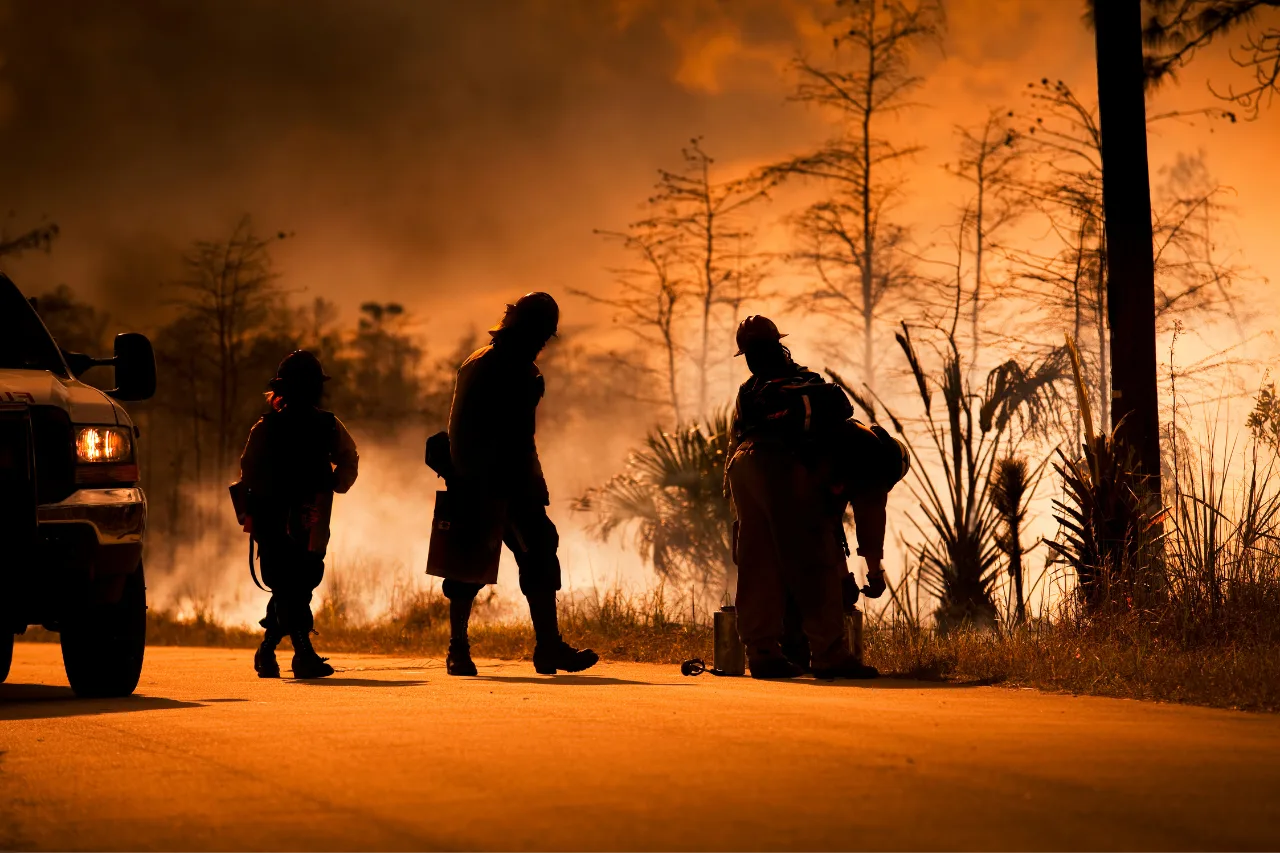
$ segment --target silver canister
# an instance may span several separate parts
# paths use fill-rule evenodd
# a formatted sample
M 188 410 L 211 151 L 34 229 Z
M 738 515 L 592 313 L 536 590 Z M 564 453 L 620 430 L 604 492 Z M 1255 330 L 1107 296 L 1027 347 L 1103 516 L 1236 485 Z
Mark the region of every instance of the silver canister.
M 738 616 L 735 605 L 726 605 L 714 614 L 713 622 L 714 632 L 714 667 L 721 675 L 741 676 L 745 674 L 746 668 L 745 648 L 742 643 L 738 631 Z
M 857 662 L 862 663 L 864 652 L 863 625 L 863 614 L 858 608 L 854 607 L 851 613 L 845 614 L 846 642 L 849 653 Z

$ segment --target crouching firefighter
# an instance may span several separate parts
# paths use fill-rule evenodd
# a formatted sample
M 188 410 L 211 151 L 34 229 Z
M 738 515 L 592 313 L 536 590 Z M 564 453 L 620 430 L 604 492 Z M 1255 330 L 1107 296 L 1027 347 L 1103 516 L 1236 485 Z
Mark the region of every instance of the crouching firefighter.
M 852 572 L 847 572 L 842 580 L 841 600 L 845 616 L 852 616 L 860 594 L 870 598 L 879 598 L 887 588 L 882 562 L 889 491 L 909 472 L 910 455 L 904 442 L 892 436 L 878 424 L 866 425 L 851 417 L 829 435 L 831 472 L 830 492 L 838 539 L 845 556 L 850 556 L 850 549 L 844 533 L 843 520 L 846 504 L 851 510 L 856 532 L 857 552 L 866 562 L 868 583 L 860 589 Z M 812 669 L 809 642 L 803 630 L 800 608 L 794 598 L 788 597 L 784 623 L 783 654 L 806 673 Z
M 329 379 L 316 356 L 307 351 L 295 351 L 282 359 L 266 396 L 271 410 L 252 427 L 241 460 L 241 481 L 232 487 L 233 497 L 239 496 L 237 511 L 259 549 L 262 581 L 272 593 L 261 625 L 266 631 L 253 663 L 260 678 L 281 677 L 274 650 L 286 635 L 293 644 L 292 670 L 295 678 L 318 678 L 333 674 L 333 668 L 312 647 L 313 616 L 310 605 L 313 592 L 323 579 L 334 493 L 347 493 L 358 476 L 358 452 L 352 436 L 333 413 L 319 409 L 325 381 Z
M 489 331 L 493 342 L 472 354 L 458 370 L 447 431 L 428 440 L 428 463 L 446 482 L 447 491 L 438 495 L 427 573 L 443 578 L 442 591 L 450 601 L 451 637 L 445 666 L 449 675 L 472 676 L 478 672 L 469 652 L 468 624 L 475 598 L 485 585 L 496 583 L 501 543 L 513 553 L 519 572 L 520 589 L 527 599 L 536 639 L 533 661 L 537 673 L 581 672 L 599 661 L 595 651 L 575 649 L 563 640 L 559 630 L 556 595 L 561 586 L 557 529 L 546 513 L 550 498 L 535 444 L 536 409 L 544 393 L 544 380 L 534 360 L 558 330 L 559 308 L 547 293 L 533 292 L 506 306 L 501 323 Z
M 844 501 L 833 493 L 835 465 L 831 450 L 853 412 L 842 390 L 794 362 L 775 323 L 755 314 L 742 321 L 737 333 L 738 355 L 745 356 L 752 377 L 740 387 L 732 423 L 725 482 L 735 513 L 734 557 L 738 567 L 737 608 L 740 634 L 753 678 L 791 678 L 803 671 L 785 656 L 781 646 L 788 598 L 794 602 L 812 657 L 813 674 L 821 678 L 874 678 L 875 669 L 863 665 L 847 646 L 842 584 L 848 575 L 841 523 Z

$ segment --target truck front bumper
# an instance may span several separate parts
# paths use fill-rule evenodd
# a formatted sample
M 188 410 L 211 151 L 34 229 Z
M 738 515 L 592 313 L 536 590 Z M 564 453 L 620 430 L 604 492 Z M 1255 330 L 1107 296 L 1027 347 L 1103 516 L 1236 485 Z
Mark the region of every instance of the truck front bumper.
M 55 627 L 64 613 L 79 606 L 113 602 L 119 599 L 126 579 L 141 564 L 147 509 L 146 499 L 142 488 L 88 488 L 78 490 L 64 500 L 37 506 L 38 532 L 34 564 L 23 575 L 27 594 L 18 597 L 25 605 L 19 619 L 24 624 L 43 624 Z
M 61 502 L 37 506 L 37 519 L 41 534 L 56 532 L 58 525 L 83 525 L 91 529 L 98 546 L 136 545 L 141 548 L 146 522 L 147 506 L 144 492 L 140 487 L 125 488 L 91 488 L 79 489 Z

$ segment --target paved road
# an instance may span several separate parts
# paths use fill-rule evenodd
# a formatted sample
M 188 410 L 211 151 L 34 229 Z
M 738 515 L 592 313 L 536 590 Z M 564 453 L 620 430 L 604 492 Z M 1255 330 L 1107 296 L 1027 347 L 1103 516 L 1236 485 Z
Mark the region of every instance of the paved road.
M 121 700 L 74 700 L 66 686 L 56 645 L 18 644 L 12 675 L 0 691 L 0 845 L 7 848 L 110 849 L 835 849 L 839 848 L 1196 849 L 1280 848 L 1280 717 L 982 687 L 945 686 L 885 680 L 873 684 L 763 683 L 746 679 L 682 678 L 673 667 L 607 663 L 582 676 L 538 677 L 529 663 L 487 662 L 476 680 L 447 678 L 439 661 L 364 656 L 335 658 L 343 672 L 322 682 L 261 681 L 253 677 L 247 650 L 151 648 L 137 697 Z

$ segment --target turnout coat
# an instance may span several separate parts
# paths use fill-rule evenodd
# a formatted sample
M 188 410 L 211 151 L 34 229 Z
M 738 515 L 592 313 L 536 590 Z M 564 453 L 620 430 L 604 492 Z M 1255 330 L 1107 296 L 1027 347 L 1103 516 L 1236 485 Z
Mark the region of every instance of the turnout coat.
M 489 584 L 497 582 L 498 556 L 509 519 L 549 505 L 549 494 L 536 447 L 536 409 L 545 392 L 544 380 L 535 363 L 492 343 L 476 351 L 459 367 L 448 422 L 451 471 L 447 491 L 438 493 L 434 536 L 442 534 L 441 521 L 445 522 L 451 542 L 428 566 L 428 574 L 463 582 Z

